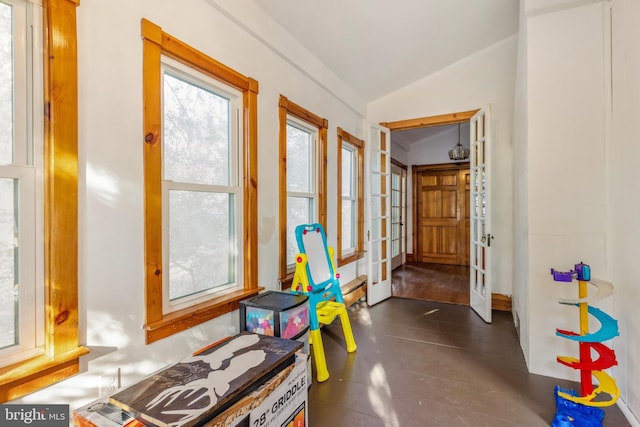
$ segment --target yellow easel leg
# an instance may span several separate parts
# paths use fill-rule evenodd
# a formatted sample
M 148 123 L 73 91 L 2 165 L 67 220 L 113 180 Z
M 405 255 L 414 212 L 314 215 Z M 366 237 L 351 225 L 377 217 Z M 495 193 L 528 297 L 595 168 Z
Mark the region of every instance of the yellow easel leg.
M 349 353 L 354 352 L 357 348 L 352 331 L 346 307 L 340 311 L 339 315 L 342 326 L 343 332 L 345 339 L 346 346 Z
M 317 381 L 322 382 L 326 381 L 329 377 L 322 340 L 320 330 L 319 329 L 315 330 L 311 330 L 310 336 L 312 344 L 312 348 L 315 362 L 316 366 L 317 376 Z

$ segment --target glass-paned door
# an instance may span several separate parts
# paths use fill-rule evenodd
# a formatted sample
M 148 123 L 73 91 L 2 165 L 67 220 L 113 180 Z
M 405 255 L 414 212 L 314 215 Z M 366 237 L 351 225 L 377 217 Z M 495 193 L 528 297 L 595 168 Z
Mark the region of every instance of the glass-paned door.
M 405 242 L 406 230 L 405 224 L 406 212 L 406 170 L 396 164 L 392 164 L 391 169 L 391 242 L 392 270 L 405 263 L 405 258 L 406 246 Z
M 367 287 L 367 301 L 370 306 L 391 297 L 391 204 L 390 139 L 389 130 L 376 126 L 370 126 L 369 130 L 368 159 L 367 165 L 369 178 L 368 183 L 368 191 L 370 203 L 369 212 L 369 236 L 368 245 L 369 275 Z
M 491 311 L 492 296 L 490 250 L 492 236 L 490 229 L 491 190 L 490 181 L 490 117 L 488 107 L 477 112 L 470 120 L 470 147 L 471 155 L 470 170 L 471 174 L 470 203 L 470 306 L 487 322 L 492 322 Z

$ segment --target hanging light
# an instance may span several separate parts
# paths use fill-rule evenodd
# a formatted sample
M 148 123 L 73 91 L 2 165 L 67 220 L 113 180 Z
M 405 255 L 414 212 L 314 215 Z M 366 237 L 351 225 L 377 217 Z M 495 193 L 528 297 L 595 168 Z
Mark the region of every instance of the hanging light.
M 464 160 L 468 158 L 470 153 L 470 150 L 462 145 L 461 146 L 460 139 L 460 125 L 458 122 L 458 142 L 453 149 L 449 150 L 448 154 L 451 160 Z

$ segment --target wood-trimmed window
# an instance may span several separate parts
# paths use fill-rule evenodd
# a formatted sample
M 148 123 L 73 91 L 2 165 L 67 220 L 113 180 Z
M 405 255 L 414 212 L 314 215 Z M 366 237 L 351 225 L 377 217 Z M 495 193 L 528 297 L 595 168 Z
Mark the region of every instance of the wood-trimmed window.
M 295 265 L 292 254 L 295 238 L 293 231 L 300 221 L 321 223 L 326 229 L 326 197 L 327 179 L 326 175 L 327 155 L 327 136 L 328 120 L 316 115 L 281 95 L 279 102 L 279 149 L 280 157 L 279 172 L 279 275 L 282 289 L 290 286 Z M 297 159 L 287 167 L 287 158 Z
M 364 141 L 338 127 L 337 132 L 337 155 L 338 173 L 337 216 L 338 220 L 337 241 L 337 261 L 339 266 L 352 262 L 364 256 Z
M 37 286 L 43 297 L 43 342 L 39 345 L 42 352 L 37 356 L 0 368 L 0 402 L 12 400 L 79 373 L 79 357 L 89 352 L 78 344 L 78 219 L 77 214 L 78 172 L 77 52 L 76 11 L 78 0 L 50 0 L 43 3 L 41 13 L 43 24 L 42 40 L 36 33 L 34 41 L 37 46 L 43 41 L 43 70 L 33 69 L 34 81 L 43 83 L 43 99 L 33 100 L 35 109 L 42 108 L 44 112 L 43 161 L 42 231 L 44 266 L 44 281 Z
M 257 294 L 260 289 L 257 282 L 257 104 L 258 82 L 235 71 L 163 31 L 158 26 L 143 18 L 141 25 L 143 41 L 144 155 L 145 202 L 145 291 L 146 311 L 145 324 L 146 342 L 150 343 L 237 309 L 239 301 Z M 229 113 L 205 112 L 221 120 L 229 120 L 219 128 L 232 128 L 236 138 L 196 124 L 196 128 L 174 153 L 184 153 L 184 147 L 206 151 L 223 139 L 228 151 L 218 149 L 218 154 L 210 154 L 212 167 L 218 168 L 218 162 L 229 171 L 212 178 L 197 176 L 193 180 L 168 171 L 171 167 L 169 116 L 169 91 L 173 96 L 181 87 L 186 91 L 183 96 L 196 107 L 206 98 L 206 103 L 222 101 Z M 204 212 L 200 217 L 209 227 L 197 220 L 198 225 L 208 237 L 202 250 L 194 250 L 193 264 L 202 266 L 201 251 L 215 266 L 216 248 L 211 230 L 219 231 L 220 223 L 224 224 L 225 272 L 223 280 L 198 269 L 200 281 L 186 273 L 188 267 L 173 260 L 174 253 L 167 236 L 193 226 L 194 220 L 176 212 L 185 198 L 190 200 Z M 205 297 L 170 308 L 167 301 L 174 301 L 174 290 L 183 301 L 189 292 L 177 291 L 179 282 L 184 279 L 197 288 L 195 292 Z M 223 100 L 233 98 L 238 93 L 239 106 L 237 115 Z M 178 160 L 188 175 L 188 162 L 202 161 L 192 157 Z M 215 212 L 223 212 L 227 220 L 221 221 Z M 225 152 L 225 158 L 220 160 L 219 152 Z

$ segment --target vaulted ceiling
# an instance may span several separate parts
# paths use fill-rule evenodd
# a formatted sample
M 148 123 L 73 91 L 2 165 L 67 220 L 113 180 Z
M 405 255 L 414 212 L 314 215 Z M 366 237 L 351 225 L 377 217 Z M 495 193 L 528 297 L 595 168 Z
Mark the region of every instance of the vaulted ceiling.
M 367 103 L 384 96 L 438 71 L 474 53 L 518 32 L 519 0 L 254 0 L 260 7 L 349 86 Z

